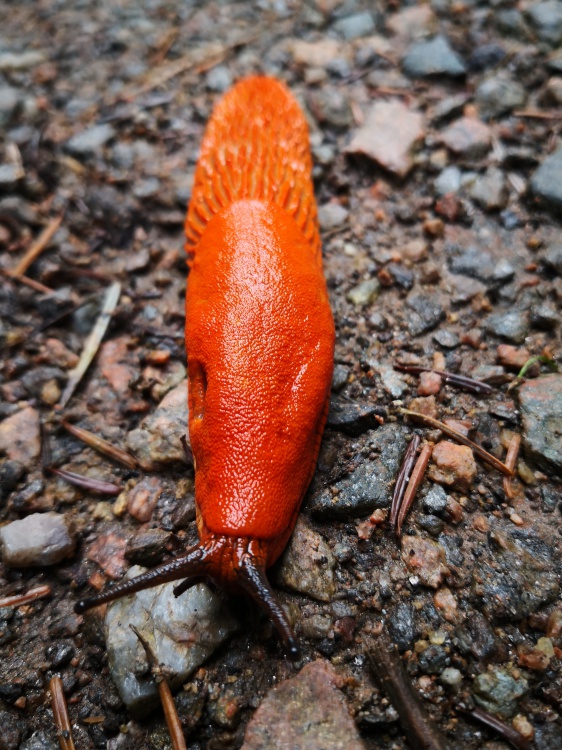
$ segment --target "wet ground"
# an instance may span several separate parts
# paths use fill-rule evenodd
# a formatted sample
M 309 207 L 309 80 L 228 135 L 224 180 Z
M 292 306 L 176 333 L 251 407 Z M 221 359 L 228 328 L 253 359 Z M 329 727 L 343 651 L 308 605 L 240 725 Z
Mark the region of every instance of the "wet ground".
M 343 743 L 380 749 L 408 747 L 400 722 L 369 668 L 368 654 L 384 621 L 424 707 L 450 742 L 468 748 L 504 749 L 496 734 L 463 715 L 457 708 L 479 706 L 513 727 L 539 750 L 562 747 L 562 606 L 560 594 L 560 478 L 562 474 L 562 376 L 559 372 L 562 286 L 562 138 L 562 3 L 447 2 L 413 5 L 349 2 L 123 3 L 0 3 L 0 342 L 0 532 L 3 543 L 0 598 L 48 584 L 49 596 L 0 611 L 0 749 L 57 747 L 47 688 L 53 673 L 62 676 L 77 747 L 169 747 L 163 715 L 127 707 L 109 675 L 123 649 L 106 638 L 102 614 L 74 615 L 73 602 L 123 575 L 132 563 L 152 565 L 195 540 L 192 471 L 179 440 L 185 429 L 185 355 L 182 337 L 186 276 L 182 226 L 202 133 L 215 101 L 239 78 L 256 72 L 280 76 L 297 96 L 309 118 L 326 272 L 337 332 L 332 408 L 315 478 L 305 501 L 298 535 L 272 576 L 303 645 L 303 660 L 289 663 L 269 626 L 247 603 L 208 591 L 202 604 L 216 639 L 179 680 L 178 709 L 190 748 L 241 748 L 249 720 L 246 747 L 275 747 L 262 731 L 271 723 L 281 735 L 307 716 L 259 707 L 267 693 L 317 658 L 325 664 L 307 670 L 302 700 L 351 713 L 356 727 L 342 720 Z M 400 541 L 392 534 L 386 514 L 401 459 L 414 432 L 437 446 Z M 457 448 L 438 431 L 406 420 L 402 406 L 445 420 L 503 460 L 514 433 L 522 435 L 522 450 L 510 494 L 499 472 Z M 116 307 L 95 359 L 63 409 L 59 406 L 111 284 L 120 283 Z M 131 452 L 139 464 L 130 469 L 92 449 L 61 426 L 61 416 Z M 464 375 L 494 386 L 490 394 L 459 388 L 438 377 L 393 370 L 396 361 Z M 118 485 L 113 496 L 69 485 L 42 464 Z M 33 517 L 14 540 L 12 522 Z M 147 683 L 146 667 L 135 661 L 130 670 Z M 514 382 L 519 370 L 535 356 L 523 382 Z M 20 265 L 39 238 L 37 258 Z M 173 643 L 198 637 L 179 633 Z

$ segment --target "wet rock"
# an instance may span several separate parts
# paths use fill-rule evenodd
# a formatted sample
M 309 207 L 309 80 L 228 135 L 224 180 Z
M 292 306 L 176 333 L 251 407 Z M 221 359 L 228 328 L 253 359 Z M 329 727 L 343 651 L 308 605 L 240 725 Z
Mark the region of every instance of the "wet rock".
M 479 158 L 485 155 L 488 151 L 491 145 L 491 131 L 489 127 L 478 119 L 474 117 L 464 116 L 452 123 L 442 134 L 441 138 L 443 142 L 453 153 L 466 158 L 473 159 Z M 460 172 L 459 174 L 459 184 L 460 182 Z
M 39 414 L 33 407 L 27 407 L 0 422 L 0 449 L 10 460 L 19 462 L 29 469 L 40 455 L 41 444 Z
M 446 329 L 438 331 L 433 337 L 433 340 L 437 343 L 442 347 L 446 349 L 452 349 L 457 348 L 460 344 L 460 337 L 454 332 Z
M 327 231 L 343 225 L 346 221 L 349 215 L 349 211 L 339 203 L 330 202 L 321 206 L 318 212 L 318 216 L 320 227 L 323 231 Z
M 474 604 L 489 619 L 507 620 L 513 622 L 536 612 L 539 607 L 555 600 L 560 592 L 554 550 L 541 539 L 524 530 L 507 533 L 494 528 L 491 533 L 494 544 L 489 555 L 480 557 L 478 565 L 472 573 L 473 579 L 472 596 Z
M 327 422 L 327 426 L 331 428 L 345 433 L 351 436 L 357 436 L 362 434 L 368 430 L 378 427 L 379 423 L 376 417 L 381 411 L 377 408 L 369 405 L 350 402 L 334 398 L 331 402 Z
M 443 196 L 452 193 L 456 193 L 460 190 L 461 184 L 461 172 L 459 168 L 455 166 L 450 166 L 445 168 L 435 180 L 435 190 L 438 195 Z
M 486 661 L 492 658 L 496 653 L 498 649 L 498 643 L 493 629 L 489 621 L 479 612 L 475 611 L 462 626 L 457 629 L 456 634 L 459 647 L 464 654 L 470 654 L 479 661 Z
M 23 100 L 23 94 L 19 89 L 5 85 L 0 85 L 0 127 L 6 127 L 22 102 Z
M 502 209 L 507 205 L 508 193 L 504 173 L 500 170 L 494 167 L 490 167 L 485 173 L 477 178 L 470 191 L 471 197 L 487 211 L 498 211 Z
M 480 114 L 485 120 L 494 119 L 517 108 L 524 106 L 526 99 L 526 92 L 522 85 L 513 80 L 503 73 L 501 73 L 484 81 L 477 89 L 475 95 Z
M 562 144 L 555 152 L 544 160 L 532 177 L 530 185 L 532 192 L 548 206 L 554 210 L 560 211 L 562 208 Z
M 393 642 L 395 643 L 399 651 L 404 651 L 411 648 L 419 634 L 419 630 L 415 623 L 415 610 L 411 603 L 407 602 L 401 602 L 394 608 L 387 621 L 389 632 Z
M 422 140 L 424 136 L 423 119 L 422 115 L 411 110 L 399 100 L 384 101 L 381 100 L 372 105 L 368 113 L 365 124 L 357 131 L 347 149 L 347 153 L 364 155 L 372 159 L 386 169 L 402 177 L 408 173 L 413 165 L 412 151 L 415 145 Z
M 426 674 L 440 674 L 450 663 L 450 658 L 445 648 L 440 645 L 431 645 L 418 655 L 418 660 L 421 670 Z
M 395 424 L 386 424 L 378 428 L 374 442 L 380 454 L 375 460 L 366 460 L 346 477 L 331 488 L 322 491 L 312 499 L 311 509 L 315 516 L 323 519 L 340 518 L 345 520 L 370 513 L 376 508 L 389 507 L 392 489 L 401 460 L 406 447 L 406 442 L 403 429 Z
M 52 565 L 72 556 L 76 546 L 76 538 L 74 526 L 71 520 L 63 514 L 52 512 L 32 514 L 21 520 L 11 522 L 0 528 L 0 545 L 4 564 L 9 567 L 27 567 Z
M 423 41 L 413 44 L 402 61 L 402 66 L 405 73 L 412 77 L 421 77 L 437 75 L 446 75 L 454 77 L 463 76 L 466 72 L 466 67 L 463 61 L 451 48 L 447 39 L 440 35 L 428 41 Z
M 531 308 L 530 315 L 531 325 L 537 329 L 549 331 L 553 330 L 560 324 L 560 314 L 553 306 L 547 303 L 544 303 Z
M 466 446 L 462 446 L 443 439 L 435 445 L 432 455 L 431 462 L 427 475 L 434 481 L 466 493 L 471 486 L 477 471 L 477 467 L 471 449 Z
M 432 515 L 420 515 L 418 519 L 419 526 L 430 534 L 433 538 L 438 538 L 444 527 L 444 521 L 436 516 Z
M 338 392 L 342 390 L 348 382 L 349 376 L 349 369 L 345 366 L 341 364 L 335 364 L 334 369 L 331 388 L 333 392 Z
M 19 750 L 57 750 L 59 744 L 48 736 L 46 732 L 39 730 L 26 740 L 19 746 Z
M 187 404 L 187 381 L 184 381 L 165 396 L 154 413 L 150 415 L 144 420 L 139 428 L 130 432 L 127 436 L 127 449 L 135 455 L 142 469 L 146 471 L 154 471 L 164 465 L 175 463 L 185 463 L 185 453 L 180 440 L 187 432 L 188 409 Z
M 380 282 L 375 277 L 364 281 L 349 291 L 346 296 L 349 302 L 358 307 L 366 306 L 373 303 L 379 295 L 381 287 Z
M 517 388 L 517 394 L 523 426 L 523 442 L 526 454 L 531 457 L 542 467 L 547 471 L 562 473 L 562 375 L 555 373 L 526 381 Z
M 505 49 L 497 43 L 492 43 L 488 44 L 484 44 L 476 48 L 472 53 L 469 60 L 470 67 L 472 71 L 483 71 L 497 66 L 500 61 L 505 58 L 506 53 Z
M 367 11 L 356 13 L 339 19 L 333 24 L 333 28 L 342 35 L 344 39 L 349 40 L 355 39 L 366 36 L 375 30 L 375 23 L 372 14 Z
M 559 276 L 562 276 L 562 245 L 555 245 L 549 247 L 542 253 L 540 257 L 546 268 L 550 270 Z
M 163 490 L 161 480 L 157 477 L 146 477 L 139 482 L 128 494 L 127 501 L 127 509 L 129 513 L 141 523 L 146 523 L 151 519 L 154 509 Z
M 527 10 L 527 16 L 531 25 L 537 34 L 540 40 L 554 46 L 559 45 L 562 41 L 562 3 L 558 0 L 546 0 L 546 2 L 542 2 L 531 4 Z
M 445 510 L 447 503 L 447 492 L 439 485 L 434 485 L 427 493 L 423 499 L 423 506 L 426 513 L 435 514 L 440 514 Z
M 472 689 L 475 700 L 480 706 L 489 712 L 503 719 L 509 719 L 516 712 L 518 699 L 522 697 L 529 689 L 528 681 L 521 675 L 516 678 L 506 670 L 493 664 L 489 670 L 475 678 Z
M 25 473 L 25 467 L 21 462 L 12 460 L 3 460 L 0 466 L 0 500 L 5 499 L 16 487 L 18 483 Z
M 123 575 L 126 569 L 125 558 L 125 552 L 127 541 L 123 534 L 115 532 L 108 532 L 107 534 L 99 535 L 89 548 L 87 553 L 87 557 L 98 564 L 106 576 L 114 580 L 120 579 Z
M 147 567 L 151 567 L 161 562 L 167 550 L 167 545 L 171 538 L 170 533 L 160 529 L 146 529 L 140 531 L 128 540 L 125 551 L 125 558 L 133 564 L 143 565 Z
M 221 597 L 201 583 L 193 587 L 179 597 L 174 597 L 173 590 L 178 582 L 170 582 L 118 600 L 109 605 L 105 620 L 105 632 L 109 666 L 112 677 L 123 701 L 131 712 L 139 717 L 159 704 L 158 691 L 147 665 L 145 653 L 135 634 L 131 631 L 129 624 L 135 625 L 150 644 L 156 655 L 157 660 L 166 670 L 166 674 L 171 687 L 175 689 L 185 682 L 193 671 L 215 651 L 228 638 L 235 628 L 235 622 L 224 607 Z M 129 571 L 129 578 L 142 573 L 144 569 L 134 568 Z
M 404 536 L 401 541 L 402 558 L 408 569 L 413 575 L 417 577 L 422 585 L 437 589 L 443 582 L 445 576 L 449 573 L 449 569 L 445 563 L 445 553 L 443 547 L 437 542 L 417 536 Z
M 407 296 L 406 305 L 412 312 L 409 316 L 407 322 L 408 328 L 412 336 L 418 336 L 431 330 L 437 326 L 445 316 L 445 312 L 439 301 L 433 296 L 425 294 L 418 293 Z
M 207 88 L 211 91 L 220 92 L 224 92 L 232 86 L 233 79 L 232 74 L 228 66 L 224 65 L 217 65 L 208 72 L 206 76 L 206 82 Z
M 74 156 L 81 157 L 87 157 L 95 155 L 104 145 L 116 135 L 115 129 L 109 123 L 104 123 L 92 127 L 72 137 L 66 144 L 66 150 Z
M 514 344 L 520 344 L 524 342 L 529 330 L 529 325 L 526 313 L 515 310 L 504 313 L 495 313 L 489 316 L 484 322 L 484 328 L 489 332 Z
M 320 601 L 327 602 L 331 601 L 335 593 L 334 571 L 335 565 L 335 559 L 329 547 L 320 535 L 309 527 L 303 519 L 299 517 L 289 543 L 283 556 L 281 566 L 277 574 L 276 579 L 279 585 L 309 596 Z
M 6 711 L 0 710 L 0 724 L 2 731 L 0 737 L 0 750 L 17 750 L 20 746 L 20 742 L 22 735 L 22 728 L 19 720 L 17 720 L 13 714 Z
M 280 737 L 282 745 L 293 750 L 321 750 L 328 747 L 344 750 L 363 750 L 364 747 L 344 699 L 338 689 L 339 679 L 329 662 L 317 660 L 303 667 L 298 675 L 285 681 L 270 691 L 249 722 L 242 750 L 268 750 L 274 747 L 280 747 Z

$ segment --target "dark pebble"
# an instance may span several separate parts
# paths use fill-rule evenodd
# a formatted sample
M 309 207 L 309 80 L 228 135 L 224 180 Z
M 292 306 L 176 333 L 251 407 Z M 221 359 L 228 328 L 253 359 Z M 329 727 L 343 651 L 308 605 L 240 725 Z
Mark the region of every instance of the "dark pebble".
M 407 322 L 408 328 L 412 336 L 417 336 L 427 332 L 436 327 L 445 316 L 445 312 L 442 306 L 434 295 L 416 294 L 408 297 L 406 301 L 406 305 L 412 312 L 409 316 Z
M 495 66 L 505 57 L 506 53 L 501 45 L 494 43 L 481 45 L 474 50 L 469 59 L 469 65 L 471 69 L 476 72 L 479 72 Z
M 462 627 L 457 629 L 456 636 L 460 650 L 466 654 L 470 654 L 479 661 L 485 661 L 491 658 L 497 652 L 497 643 L 494 631 L 488 620 L 480 612 L 475 612 Z
M 341 364 L 336 364 L 334 368 L 333 376 L 332 381 L 332 391 L 338 392 L 347 384 L 349 376 L 349 368 Z
M 532 192 L 545 203 L 545 205 L 558 213 L 562 208 L 562 146 L 559 146 L 557 150 L 551 155 L 546 158 L 534 174 L 530 183 Z
M 487 331 L 513 344 L 522 344 L 528 334 L 529 328 L 528 322 L 526 314 L 515 310 L 503 313 L 495 313 L 488 316 L 483 325 Z
M 423 515 L 418 518 L 418 524 L 424 529 L 432 536 L 438 538 L 444 527 L 444 521 L 436 516 L 432 515 Z
M 555 273 L 555 275 L 562 276 L 562 245 L 557 245 L 549 247 L 540 254 L 540 259 L 544 264 L 547 270 Z
M 360 435 L 368 430 L 380 426 L 375 416 L 380 415 L 380 408 L 370 406 L 362 404 L 350 403 L 336 399 L 333 399 L 330 404 L 330 408 L 327 420 L 327 426 L 351 436 L 356 436 Z
M 427 493 L 423 499 L 423 507 L 427 514 L 437 514 L 441 513 L 445 510 L 447 503 L 447 494 L 443 487 L 439 485 L 434 485 Z
M 560 321 L 560 313 L 552 306 L 546 303 L 539 305 L 531 308 L 530 315 L 531 325 L 535 328 L 547 331 L 554 330 L 558 325 Z
M 434 334 L 433 338 L 441 347 L 450 349 L 455 348 L 459 346 L 460 342 L 459 336 L 455 333 L 446 329 L 438 331 L 436 334 Z
M 160 529 L 147 529 L 139 532 L 129 539 L 125 552 L 126 559 L 131 563 L 150 567 L 161 562 L 166 552 L 166 546 L 170 539 L 171 535 L 167 532 Z
M 59 642 L 47 647 L 45 653 L 53 668 L 58 669 L 67 666 L 70 662 L 75 654 L 75 650 L 72 644 L 63 642 Z
M 559 505 L 562 498 L 562 495 L 560 490 L 553 487 L 549 487 L 543 484 L 540 489 L 542 504 L 542 508 L 543 512 L 550 513 L 554 512 Z
M 444 647 L 439 645 L 431 645 L 419 655 L 418 660 L 421 670 L 427 674 L 438 674 L 450 664 L 450 659 Z
M 412 271 L 401 264 L 395 263 L 389 263 L 386 267 L 389 272 L 398 286 L 406 290 L 410 290 L 414 284 L 414 274 Z
M 410 603 L 404 602 L 397 605 L 388 618 L 387 623 L 391 638 L 401 652 L 411 648 L 419 634 L 419 630 L 416 625 L 414 619 L 414 608 Z
M 38 366 L 24 374 L 21 379 L 25 388 L 30 395 L 36 398 L 40 396 L 43 387 L 49 380 L 55 380 L 59 385 L 66 383 L 67 375 L 63 371 L 56 367 L 42 366 Z
M 20 723 L 16 717 L 11 713 L 0 710 L 0 750 L 18 750 L 19 745 L 21 738 L 21 728 Z
M 23 742 L 20 746 L 20 750 L 56 750 L 59 746 L 55 739 L 49 737 L 46 732 L 39 730 L 33 734 L 30 738 Z
M 5 460 L 0 466 L 0 499 L 4 499 L 13 491 L 24 474 L 25 468 L 23 464 L 18 461 L 12 460 Z
M 495 265 L 491 255 L 487 252 L 473 246 L 464 250 L 458 251 L 450 258 L 448 263 L 450 271 L 453 273 L 471 277 L 486 282 L 492 277 Z

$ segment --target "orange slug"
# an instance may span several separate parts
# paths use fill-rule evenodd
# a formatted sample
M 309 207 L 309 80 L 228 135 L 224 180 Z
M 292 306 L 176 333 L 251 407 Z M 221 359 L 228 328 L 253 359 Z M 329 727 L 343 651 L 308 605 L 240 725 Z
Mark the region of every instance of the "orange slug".
M 281 82 L 268 77 L 252 77 L 239 82 L 216 106 L 203 140 L 185 226 L 189 271 L 186 301 L 186 343 L 189 379 L 189 431 L 195 466 L 195 492 L 200 542 L 181 556 L 146 573 L 77 604 L 78 611 L 160 583 L 184 578 L 175 591 L 177 596 L 199 580 L 210 579 L 234 591 L 248 593 L 273 621 L 291 656 L 299 653 L 292 629 L 267 580 L 265 571 L 281 554 L 293 530 L 302 500 L 313 474 L 326 419 L 333 365 L 334 327 L 323 272 L 306 121 L 295 99 Z

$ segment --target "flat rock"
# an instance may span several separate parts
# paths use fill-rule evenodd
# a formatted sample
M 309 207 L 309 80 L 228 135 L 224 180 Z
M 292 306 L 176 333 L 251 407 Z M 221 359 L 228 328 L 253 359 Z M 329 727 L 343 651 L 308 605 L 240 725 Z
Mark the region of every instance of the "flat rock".
M 32 514 L 21 520 L 11 522 L 0 528 L 0 545 L 4 564 L 9 567 L 26 567 L 50 565 L 56 564 L 73 555 L 76 544 L 76 538 L 73 524 L 69 518 L 63 514 L 52 512 Z
M 527 96 L 525 90 L 522 85 L 502 72 L 482 82 L 476 91 L 475 97 L 479 110 L 481 116 L 486 120 L 494 119 L 513 110 L 524 106 Z
M 478 158 L 484 156 L 488 151 L 491 145 L 491 131 L 488 125 L 475 117 L 463 116 L 452 123 L 449 127 L 445 129 L 441 136 L 442 142 L 454 153 L 467 158 Z M 460 188 L 460 174 L 458 178 Z
M 406 300 L 406 306 L 411 312 L 408 316 L 407 322 L 408 328 L 412 336 L 418 336 L 435 328 L 445 317 L 445 312 L 442 306 L 435 296 L 419 293 L 415 293 L 408 296 Z
M 466 72 L 466 67 L 462 59 L 452 50 L 447 39 L 443 36 L 439 35 L 428 41 L 420 41 L 411 47 L 402 61 L 402 66 L 405 73 L 412 77 L 422 77 L 436 75 L 448 75 L 454 77 L 463 76 Z
M 523 440 L 526 453 L 530 456 L 542 467 L 548 471 L 552 470 L 562 474 L 562 375 L 555 373 L 526 381 L 516 390 L 523 424 Z
M 276 577 L 277 585 L 302 593 L 320 601 L 327 602 L 331 601 L 335 593 L 334 571 L 335 565 L 335 559 L 330 549 L 322 537 L 307 524 L 302 517 L 299 517 L 288 545 L 282 559 L 281 566 Z
M 242 750 L 348 750 L 365 750 L 342 694 L 338 689 L 339 679 L 330 663 L 320 659 L 306 665 L 294 678 L 286 680 L 269 692 L 253 716 L 248 725 Z
M 380 454 L 373 460 L 365 460 L 353 471 L 330 488 L 322 491 L 311 500 L 310 507 L 315 516 L 324 519 L 336 518 L 348 520 L 354 517 L 370 514 L 375 508 L 389 508 L 392 490 L 406 446 L 404 429 L 396 424 L 385 424 L 378 428 L 374 442 Z
M 529 330 L 529 322 L 526 314 L 520 311 L 514 310 L 504 313 L 495 313 L 488 316 L 483 325 L 487 331 L 508 341 L 514 344 L 520 344 L 524 342 Z
M 133 624 L 150 644 L 158 661 L 165 669 L 171 689 L 176 689 L 235 631 L 236 623 L 223 604 L 222 598 L 203 584 L 195 585 L 179 597 L 174 597 L 173 590 L 178 582 L 172 582 L 119 599 L 108 606 L 105 621 L 105 631 L 109 668 L 122 700 L 137 717 L 159 705 L 157 687 L 148 669 L 145 652 L 129 625 Z M 133 577 L 143 572 L 143 568 L 133 567 L 127 577 Z
M 554 153 L 546 158 L 532 176 L 530 184 L 531 191 L 551 209 L 560 212 L 562 209 L 562 145 L 560 145 Z
M 92 127 L 72 137 L 66 144 L 66 150 L 74 156 L 83 157 L 92 156 L 97 152 L 110 140 L 117 134 L 115 130 L 109 123 L 103 123 Z
M 130 432 L 126 439 L 127 449 L 133 453 L 144 471 L 153 471 L 165 465 L 173 463 L 185 463 L 185 455 L 181 442 L 182 436 L 187 435 L 188 410 L 187 401 L 187 381 L 186 379 L 164 397 L 154 413 L 145 418 L 139 428 Z
M 39 413 L 32 407 L 26 407 L 0 422 L 0 452 L 4 452 L 10 460 L 17 461 L 29 468 L 31 464 L 39 458 L 41 447 Z
M 366 122 L 355 134 L 347 149 L 347 153 L 364 155 L 374 160 L 381 166 L 393 173 L 403 177 L 409 172 L 413 165 L 412 149 L 424 138 L 423 116 L 419 113 L 413 111 L 400 101 L 396 100 L 390 101 L 379 101 L 372 105 L 367 115 Z
M 326 425 L 331 428 L 352 436 L 357 436 L 369 430 L 379 426 L 376 416 L 380 410 L 370 405 L 351 402 L 346 401 L 339 398 L 332 398 Z

